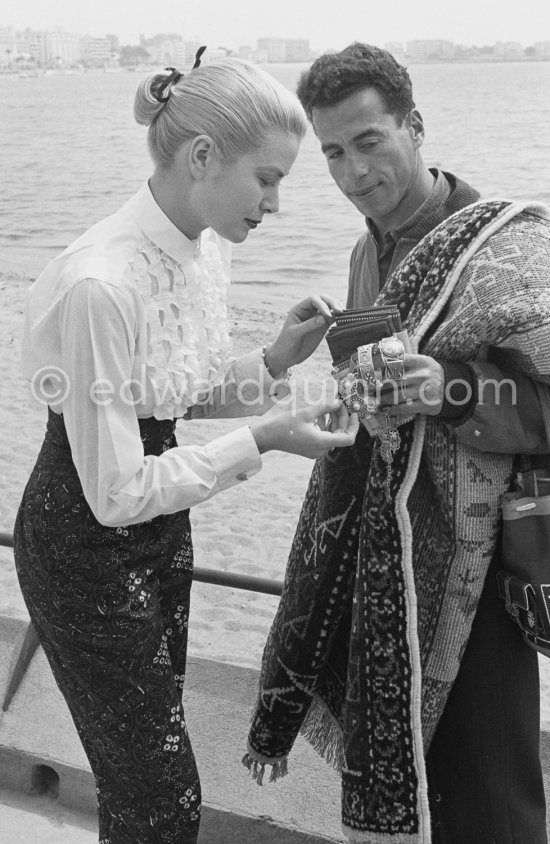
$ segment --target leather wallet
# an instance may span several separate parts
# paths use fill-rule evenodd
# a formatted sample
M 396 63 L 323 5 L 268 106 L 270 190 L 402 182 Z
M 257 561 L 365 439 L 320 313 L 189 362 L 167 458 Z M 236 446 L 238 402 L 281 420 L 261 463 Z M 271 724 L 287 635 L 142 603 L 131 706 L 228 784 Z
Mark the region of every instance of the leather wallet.
M 332 375 L 338 381 L 349 373 L 355 371 L 357 367 L 356 355 L 358 347 L 379 342 L 383 337 L 397 336 L 402 342 L 406 353 L 411 353 L 411 346 L 407 330 L 403 329 L 398 307 L 394 306 L 376 306 L 366 309 L 351 309 L 339 313 L 327 333 L 326 338 L 333 361 Z M 378 418 L 379 414 L 367 415 L 361 417 L 362 424 L 372 436 L 384 431 Z M 351 405 L 344 399 L 347 409 L 351 412 Z M 349 360 L 353 354 L 355 360 Z
M 356 352 L 359 346 L 377 342 L 383 338 L 403 332 L 401 320 L 397 306 L 375 306 L 367 309 L 352 309 L 346 310 L 337 315 L 335 321 L 327 333 L 326 338 L 335 368 L 346 368 L 344 364 L 348 365 L 350 356 Z

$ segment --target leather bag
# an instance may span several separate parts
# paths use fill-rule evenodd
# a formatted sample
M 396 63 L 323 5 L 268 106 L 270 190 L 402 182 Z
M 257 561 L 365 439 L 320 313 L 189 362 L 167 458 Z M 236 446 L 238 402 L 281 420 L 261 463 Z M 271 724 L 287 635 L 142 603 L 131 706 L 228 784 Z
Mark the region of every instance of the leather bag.
M 501 500 L 502 522 L 502 542 L 501 551 L 503 570 L 497 573 L 498 593 L 505 603 L 506 609 L 520 629 L 527 644 L 543 655 L 550 656 L 550 473 L 547 468 L 534 468 L 529 458 L 522 458 L 520 462 L 521 470 L 518 476 L 517 489 L 504 494 Z

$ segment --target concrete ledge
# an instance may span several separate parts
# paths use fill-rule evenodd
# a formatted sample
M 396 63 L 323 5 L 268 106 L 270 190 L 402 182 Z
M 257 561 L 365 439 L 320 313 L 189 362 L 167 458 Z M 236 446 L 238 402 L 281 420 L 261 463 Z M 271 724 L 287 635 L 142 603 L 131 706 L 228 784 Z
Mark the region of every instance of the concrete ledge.
M 340 778 L 320 759 L 306 742 L 299 737 L 291 757 L 289 776 L 276 783 L 258 787 L 241 765 L 251 709 L 256 696 L 258 675 L 256 671 L 222 663 L 190 657 L 184 694 L 185 713 L 201 776 L 204 800 L 200 844 L 324 844 L 344 841 L 340 825 Z M 36 837 L 21 841 L 55 841 L 46 836 L 50 822 L 41 812 L 44 805 L 64 806 L 87 819 L 82 824 L 87 836 L 95 817 L 95 790 L 93 778 L 65 703 L 56 686 L 43 652 L 39 649 L 6 713 L 0 714 L 0 787 L 20 795 L 34 795 L 36 809 L 24 810 L 36 813 Z M 27 622 L 0 616 L 0 700 L 4 695 L 10 673 L 24 638 Z M 546 791 L 550 795 L 550 724 L 542 724 L 541 753 Z M 69 838 L 65 840 L 80 844 L 80 840 Z M 0 829 L 2 824 L 0 800 Z
M 45 759 L 12 749 L 0 746 L 0 787 L 15 793 L 38 797 L 36 814 L 44 812 L 42 802 L 48 798 L 59 807 L 63 807 L 86 815 L 90 820 L 82 824 L 88 828 L 96 818 L 95 784 L 91 772 L 77 769 L 54 760 Z M 311 834 L 275 822 L 269 816 L 261 817 L 218 808 L 205 803 L 202 816 L 200 842 L 208 844 L 256 844 L 260 841 L 264 844 L 325 844 L 336 839 Z
M 30 795 L 46 796 L 63 806 L 77 811 L 95 816 L 96 810 L 95 783 L 91 770 L 83 770 L 54 760 L 41 757 L 11 748 L 0 746 L 0 787 Z M 49 775 L 50 771 L 57 775 L 57 779 Z
M 305 844 L 319 844 L 344 841 L 340 825 L 340 779 L 300 737 L 290 760 L 290 775 L 280 782 L 258 787 L 240 762 L 244 751 L 251 709 L 257 692 L 258 671 L 189 656 L 184 699 L 185 714 L 201 777 L 204 802 L 200 844 Z M 42 798 L 47 793 L 60 805 L 76 811 L 95 815 L 95 788 L 93 778 L 65 703 L 58 690 L 42 650 L 38 649 L 6 713 L 0 714 L 0 786 L 19 793 L 34 794 Z M 22 644 L 27 625 L 24 621 L 0 616 L 0 700 L 4 696 L 11 670 Z
M 63 807 L 49 796 L 28 795 L 24 793 L 0 788 L 0 820 L 1 840 L 7 844 L 71 844 L 97 844 L 98 840 L 97 820 L 95 816 L 74 811 Z

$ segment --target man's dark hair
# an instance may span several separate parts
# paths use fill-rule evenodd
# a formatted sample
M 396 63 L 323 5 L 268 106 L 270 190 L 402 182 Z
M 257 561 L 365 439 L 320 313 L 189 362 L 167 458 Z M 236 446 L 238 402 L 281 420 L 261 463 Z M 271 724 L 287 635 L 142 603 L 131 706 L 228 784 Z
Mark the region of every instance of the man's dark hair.
M 313 107 L 323 107 L 337 104 L 356 92 L 367 87 L 374 87 L 385 102 L 388 112 L 403 120 L 415 106 L 412 93 L 412 83 L 406 68 L 399 64 L 387 50 L 355 41 L 341 52 L 325 54 L 316 59 L 308 71 L 304 72 L 299 79 L 297 94 L 311 122 Z

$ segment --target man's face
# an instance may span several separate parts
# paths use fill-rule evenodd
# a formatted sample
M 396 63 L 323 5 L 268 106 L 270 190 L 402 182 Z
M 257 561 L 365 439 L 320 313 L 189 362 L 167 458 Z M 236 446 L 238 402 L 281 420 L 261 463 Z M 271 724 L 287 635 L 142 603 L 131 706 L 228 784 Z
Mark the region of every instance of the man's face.
M 414 210 L 414 190 L 420 159 L 417 151 L 422 144 L 424 135 L 420 115 L 415 110 L 401 122 L 398 116 L 388 113 L 384 100 L 375 88 L 369 87 L 356 92 L 336 105 L 313 109 L 313 124 L 329 166 L 330 173 L 341 190 L 363 215 L 373 220 L 381 230 L 387 231 L 405 220 Z

